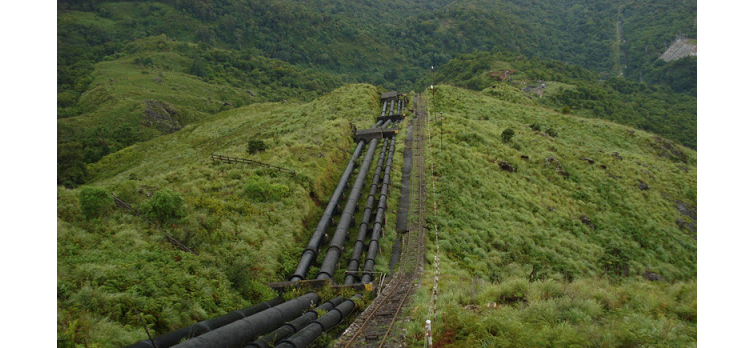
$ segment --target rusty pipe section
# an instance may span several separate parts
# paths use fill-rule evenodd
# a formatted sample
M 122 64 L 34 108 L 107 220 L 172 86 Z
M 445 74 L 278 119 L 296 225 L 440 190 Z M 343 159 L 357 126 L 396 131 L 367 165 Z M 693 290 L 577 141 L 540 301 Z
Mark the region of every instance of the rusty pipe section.
M 246 343 L 255 339 L 259 336 L 267 333 L 278 328 L 283 324 L 301 315 L 304 311 L 308 310 L 314 305 L 320 302 L 320 297 L 315 293 L 311 292 L 294 299 L 283 303 L 248 317 L 220 327 L 196 337 L 173 346 L 175 348 L 226 348 L 241 347 Z

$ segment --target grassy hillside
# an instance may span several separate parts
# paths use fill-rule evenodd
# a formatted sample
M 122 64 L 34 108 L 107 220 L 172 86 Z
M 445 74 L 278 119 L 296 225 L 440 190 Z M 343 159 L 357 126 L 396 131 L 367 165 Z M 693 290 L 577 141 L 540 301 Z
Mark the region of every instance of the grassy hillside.
M 58 134 L 58 183 L 71 186 L 83 183 L 89 178 L 84 164 L 95 162 L 107 154 L 141 141 L 172 132 L 218 112 L 257 102 L 289 100 L 311 100 L 338 85 L 337 79 L 290 65 L 282 61 L 170 40 L 163 35 L 133 41 L 124 46 L 122 52 L 109 56 L 94 66 L 90 84 L 78 100 L 61 101 L 70 93 L 59 93 Z
M 439 67 L 435 75 L 426 78 L 422 81 L 426 86 L 433 82 L 450 84 L 474 90 L 481 90 L 504 99 L 513 98 L 521 102 L 535 103 L 565 113 L 573 113 L 583 117 L 602 118 L 655 133 L 695 149 L 697 145 L 697 96 L 673 91 L 670 87 L 650 85 L 620 78 L 611 78 L 604 80 L 597 74 L 578 66 L 550 60 L 530 59 L 518 55 L 483 52 L 468 55 L 462 55 Z M 503 79 L 501 75 L 507 70 L 512 72 Z M 514 93 L 518 91 L 527 93 Z
M 260 103 L 226 111 L 167 135 L 122 149 L 89 166 L 91 184 L 76 189 L 58 188 L 58 347 L 118 347 L 146 338 L 135 309 L 141 313 L 153 334 L 159 334 L 273 297 L 267 282 L 282 281 L 293 269 L 353 148 L 350 123 L 362 128 L 371 125 L 379 112 L 377 88 L 365 85 L 348 85 L 311 102 L 302 104 Z M 213 153 L 248 158 L 295 170 L 295 175 L 238 164 L 211 163 L 209 157 Z M 249 156 L 246 152 L 249 139 L 263 140 L 268 149 Z M 166 240 L 166 232 L 198 254 L 180 251 Z M 110 192 L 137 210 L 131 211 L 114 205 Z M 97 200 L 97 192 L 104 192 L 103 199 Z
M 432 154 L 426 165 L 434 164 L 439 181 L 437 198 L 439 217 L 429 217 L 428 263 L 435 253 L 433 225 L 438 225 L 441 266 L 438 316 L 433 326 L 436 345 L 443 347 L 565 347 L 642 346 L 685 347 L 696 343 L 696 217 L 697 181 L 695 152 L 653 135 L 602 120 L 580 118 L 521 103 L 513 103 L 480 93 L 447 86 L 439 86 L 430 104 L 431 110 L 444 112 L 442 154 L 440 150 L 439 118 L 431 123 Z M 433 281 L 433 273 L 428 271 L 410 313 L 409 335 L 417 348 L 421 345 Z M 504 130 L 513 129 L 513 137 L 506 143 L 501 136 Z M 658 275 L 663 281 L 647 280 Z

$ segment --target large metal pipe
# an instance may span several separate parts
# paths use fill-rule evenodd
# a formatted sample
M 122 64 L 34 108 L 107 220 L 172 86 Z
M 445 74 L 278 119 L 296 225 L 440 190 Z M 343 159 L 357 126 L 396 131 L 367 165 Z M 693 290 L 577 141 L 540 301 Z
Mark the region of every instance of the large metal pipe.
M 382 109 L 381 116 L 385 116 L 387 105 L 387 101 L 384 101 L 383 104 Z
M 175 348 L 226 348 L 241 347 L 246 343 L 281 326 L 282 324 L 299 316 L 306 310 L 310 309 L 313 304 L 319 303 L 320 299 L 317 294 L 311 292 L 292 300 L 283 303 L 243 319 L 238 320 L 173 346 Z
M 333 219 L 332 217 L 338 205 L 339 200 L 342 198 L 344 190 L 348 186 L 348 182 L 354 170 L 357 161 L 366 142 L 360 141 L 353 153 L 342 175 L 336 188 L 333 193 L 325 210 L 312 236 L 303 253 L 300 261 L 293 275 L 289 280 L 294 281 L 303 280 L 308 270 L 312 263 L 317 257 L 318 251 L 326 231 Z M 383 125 L 383 121 L 379 121 L 373 127 L 378 127 Z
M 361 298 L 361 294 L 357 294 L 350 299 L 345 301 L 332 310 L 328 312 L 321 317 L 290 337 L 282 341 L 276 348 L 305 348 L 312 344 L 320 335 L 336 326 L 353 312 L 356 306 L 354 301 Z
M 362 190 L 363 185 L 373 157 L 377 143 L 377 139 L 372 139 L 357 176 L 348 199 L 345 205 L 331 242 L 321 266 L 320 270 L 317 276 L 318 280 L 332 278 L 338 260 L 341 254 L 341 250 L 347 235 L 348 229 L 352 222 L 354 213 Z
M 391 100 L 390 109 L 390 113 L 388 114 L 393 115 L 394 113 L 394 105 L 395 101 L 393 100 Z
M 413 126 L 410 124 L 407 129 L 404 148 L 401 184 L 402 186 L 400 194 L 398 209 L 396 220 L 396 232 L 398 236 L 407 232 L 408 216 L 408 212 L 410 207 L 411 195 L 411 185 L 412 151 L 412 140 Z M 390 263 L 390 269 L 393 270 L 394 265 L 399 261 L 401 244 L 400 238 L 397 238 L 393 248 Z
M 387 160 L 384 171 L 384 175 L 381 192 L 373 228 L 371 239 L 365 260 L 362 275 L 362 283 L 366 284 L 372 281 L 373 277 L 372 272 L 374 271 L 375 259 L 379 245 L 378 241 L 382 234 L 382 229 L 384 225 L 385 217 L 385 211 L 387 207 L 387 202 L 390 184 L 390 177 L 392 166 L 392 161 L 395 148 L 395 143 L 396 137 L 392 138 Z
M 299 317 L 285 324 L 276 330 L 264 336 L 245 346 L 245 348 L 265 348 L 274 347 L 275 344 L 291 336 L 312 322 L 317 319 L 318 315 L 317 311 L 322 311 L 327 312 L 332 310 L 344 301 L 343 297 L 339 296 L 324 303 L 318 307 L 303 314 Z
M 377 189 L 380 180 L 382 168 L 388 146 L 388 140 L 385 140 L 376 167 L 368 198 L 363 213 L 363 217 L 359 229 L 352 254 L 347 267 L 347 273 L 343 284 L 349 285 L 354 284 L 354 281 L 357 277 L 355 273 L 358 269 L 363 249 L 364 242 L 372 215 Z
M 180 329 L 152 338 L 154 342 L 155 346 L 148 340 L 141 341 L 128 346 L 125 348 L 141 348 L 170 347 L 178 343 L 183 339 L 195 337 L 212 330 L 252 315 L 280 304 L 284 302 L 283 298 L 278 297 L 271 300 L 235 311 L 223 315 L 190 325 Z

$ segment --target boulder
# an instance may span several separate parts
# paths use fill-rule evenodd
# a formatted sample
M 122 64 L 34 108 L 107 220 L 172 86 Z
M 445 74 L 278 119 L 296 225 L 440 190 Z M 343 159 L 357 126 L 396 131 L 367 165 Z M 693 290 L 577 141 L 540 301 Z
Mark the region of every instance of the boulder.
M 641 180 L 638 180 L 639 184 L 639 189 L 644 191 L 645 190 L 649 190 L 650 188 L 646 183 Z
M 501 169 L 508 172 L 515 172 L 516 170 L 509 162 L 505 161 L 499 161 L 498 164 Z
M 649 271 L 645 271 L 645 272 L 643 275 L 644 278 L 651 281 L 663 281 L 664 279 L 658 274 L 654 272 Z

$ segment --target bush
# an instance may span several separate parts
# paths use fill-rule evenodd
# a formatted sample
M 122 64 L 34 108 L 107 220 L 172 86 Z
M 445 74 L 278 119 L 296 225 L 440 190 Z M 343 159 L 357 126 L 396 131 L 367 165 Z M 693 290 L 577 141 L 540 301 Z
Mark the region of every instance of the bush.
M 508 128 L 502 132 L 501 135 L 503 142 L 507 143 L 511 142 L 512 139 L 515 134 L 514 130 L 512 128 Z
M 170 190 L 159 190 L 146 202 L 141 205 L 139 211 L 149 219 L 157 222 L 161 224 L 165 224 L 174 220 L 182 218 L 184 215 L 183 208 L 184 200 L 179 194 Z
M 254 153 L 266 150 L 267 146 L 266 145 L 262 140 L 254 139 L 250 139 L 248 142 L 247 152 L 250 154 L 254 154 Z
M 251 200 L 256 202 L 275 201 L 279 200 L 284 197 L 288 196 L 290 191 L 289 187 L 285 185 L 277 183 L 269 183 L 267 179 L 259 176 L 255 176 L 250 178 L 244 188 L 244 192 Z
M 570 107 L 565 105 L 565 106 L 562 107 L 561 112 L 563 114 L 570 114 L 571 112 L 570 108 L 568 108 Z
M 552 128 L 547 128 L 545 132 L 546 134 L 552 137 L 557 137 L 558 135 L 558 133 Z
M 79 203 L 82 213 L 88 218 L 94 218 L 102 215 L 110 209 L 114 205 L 113 200 L 109 193 L 105 190 L 101 188 L 91 187 L 82 187 L 79 193 Z
M 529 126 L 533 131 L 541 131 L 541 125 L 539 123 L 535 122 Z

